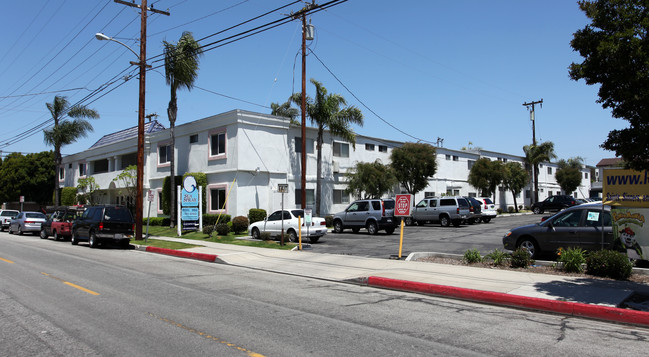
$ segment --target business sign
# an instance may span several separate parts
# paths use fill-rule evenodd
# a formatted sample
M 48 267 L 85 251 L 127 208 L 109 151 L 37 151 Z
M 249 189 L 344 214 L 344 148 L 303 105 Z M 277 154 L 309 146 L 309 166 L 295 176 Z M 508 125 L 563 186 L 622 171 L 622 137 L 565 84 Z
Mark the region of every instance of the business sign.
M 183 181 L 181 193 L 181 217 L 182 221 L 195 221 L 199 220 L 199 199 L 200 199 L 196 181 L 193 176 L 187 176 Z
M 409 194 L 397 194 L 396 197 L 395 203 L 394 216 L 411 216 L 411 210 L 413 199 L 413 195 Z
M 197 207 L 182 207 L 181 212 L 181 217 L 182 221 L 197 221 L 199 218 L 199 208 Z
M 603 203 L 607 205 L 629 207 L 644 207 L 649 208 L 649 171 L 639 171 L 623 169 L 606 169 L 603 173 Z
M 649 228 L 646 224 L 646 218 L 649 218 L 649 209 L 645 208 L 613 208 L 611 212 L 613 223 L 613 231 L 615 239 L 619 239 L 623 246 L 627 252 L 627 256 L 632 259 L 636 259 L 649 260 Z

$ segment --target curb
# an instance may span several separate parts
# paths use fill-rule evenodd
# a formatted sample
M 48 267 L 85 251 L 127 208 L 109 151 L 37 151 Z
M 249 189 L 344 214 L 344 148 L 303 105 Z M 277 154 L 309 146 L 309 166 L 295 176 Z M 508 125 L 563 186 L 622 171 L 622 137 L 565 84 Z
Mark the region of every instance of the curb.
M 210 262 L 216 262 L 218 258 L 218 255 L 211 254 L 199 253 L 177 250 L 147 246 L 143 251 L 149 252 L 180 257 Z
M 513 307 L 587 318 L 645 326 L 649 326 L 649 312 L 630 310 L 612 307 L 572 302 L 552 300 L 471 289 L 417 282 L 371 276 L 367 278 L 366 284 L 369 286 L 404 291 L 422 293 L 439 296 L 456 298 L 470 301 L 487 303 L 502 306 Z

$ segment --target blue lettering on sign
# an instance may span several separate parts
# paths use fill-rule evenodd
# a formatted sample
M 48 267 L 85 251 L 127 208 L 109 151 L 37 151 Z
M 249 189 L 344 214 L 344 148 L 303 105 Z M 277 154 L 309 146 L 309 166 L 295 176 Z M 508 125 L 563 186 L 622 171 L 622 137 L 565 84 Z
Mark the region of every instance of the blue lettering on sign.
M 182 195 L 181 206 L 184 207 L 189 207 L 198 206 L 198 198 L 199 200 L 198 190 L 195 190 L 191 192 L 188 192 L 183 189 L 182 191 Z
M 199 211 L 197 207 L 183 207 L 181 210 L 181 217 L 182 221 L 186 221 L 185 220 L 189 221 L 194 220 L 198 220 L 199 218 Z

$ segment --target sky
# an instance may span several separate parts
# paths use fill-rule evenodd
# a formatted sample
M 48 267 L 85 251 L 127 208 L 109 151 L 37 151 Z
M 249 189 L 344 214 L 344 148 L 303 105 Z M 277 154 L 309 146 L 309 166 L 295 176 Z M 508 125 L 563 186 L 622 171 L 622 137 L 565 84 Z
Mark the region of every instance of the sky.
M 491 0 L 423 1 L 347 0 L 307 17 L 315 29 L 314 40 L 308 41 L 307 74 L 307 94 L 313 95 L 312 77 L 362 111 L 365 125 L 353 127 L 357 134 L 405 142 L 426 142 L 457 150 L 469 147 L 522 156 L 522 147 L 532 143 L 532 123 L 525 103 L 543 99 L 543 105 L 535 107 L 535 129 L 537 142 L 553 141 L 558 160 L 581 157 L 585 164 L 594 166 L 603 158 L 615 157 L 615 153 L 599 148 L 611 130 L 627 127 L 627 122 L 613 117 L 597 103 L 597 87 L 569 79 L 568 65 L 584 60 L 569 46 L 573 33 L 590 23 L 575 0 Z M 62 149 L 63 156 L 84 151 L 106 134 L 138 125 L 138 67 L 128 64 L 138 57 L 118 43 L 94 39 L 98 31 L 118 40 L 139 53 L 140 10 L 108 0 L 35 0 L 27 2 L 7 2 L 0 14 L 1 41 L 0 64 L 0 147 L 3 157 L 11 152 L 34 153 L 53 149 L 44 143 L 42 129 L 53 122 L 46 106 L 57 95 L 65 95 L 71 104 L 81 103 L 100 112 L 100 119 L 90 121 L 95 131 Z M 167 106 L 171 92 L 165 82 L 162 58 L 163 41 L 176 42 L 184 31 L 190 31 L 202 46 L 217 42 L 205 48 L 194 89 L 178 91 L 178 125 L 236 109 L 270 114 L 270 103 L 284 103 L 292 93 L 301 91 L 301 22 L 292 21 L 245 38 L 224 39 L 284 18 L 302 8 L 305 3 L 286 0 L 150 0 L 148 6 L 169 11 L 170 15 L 148 14 L 147 63 L 153 67 L 146 75 L 146 114 L 158 114 L 157 120 L 168 128 Z

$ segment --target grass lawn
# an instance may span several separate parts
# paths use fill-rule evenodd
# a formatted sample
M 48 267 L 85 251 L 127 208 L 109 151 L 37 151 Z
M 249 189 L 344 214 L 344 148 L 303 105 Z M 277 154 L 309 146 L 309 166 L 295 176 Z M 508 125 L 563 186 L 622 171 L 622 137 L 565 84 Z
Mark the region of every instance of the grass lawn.
M 196 240 L 198 245 L 200 246 L 200 242 L 212 242 L 236 245 L 288 250 L 292 249 L 295 245 L 294 243 L 288 243 L 283 246 L 280 245 L 278 241 L 267 241 L 245 240 L 235 239 L 238 237 L 247 237 L 247 234 L 237 234 L 231 233 L 226 236 L 219 236 L 213 233 L 211 238 L 207 235 L 200 232 L 197 231 L 193 232 L 184 232 L 180 238 Z M 177 232 L 177 228 L 172 228 L 160 226 L 149 226 L 149 236 L 160 236 L 174 238 L 178 238 Z M 135 244 L 140 244 L 144 245 L 143 241 L 131 241 Z M 142 231 L 146 232 L 146 226 L 144 226 Z M 183 249 L 181 248 L 169 248 L 172 249 Z M 155 239 L 149 239 L 150 242 Z
M 156 247 L 160 248 L 173 249 L 175 250 L 184 249 L 195 247 L 200 247 L 201 245 L 188 244 L 180 242 L 169 241 L 153 239 L 149 238 L 146 243 L 144 240 L 131 240 L 130 243 L 136 245 L 143 245 Z

